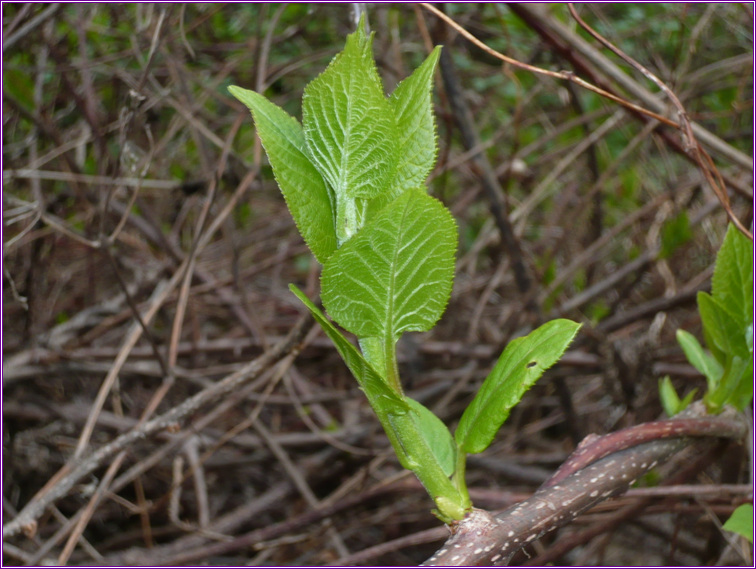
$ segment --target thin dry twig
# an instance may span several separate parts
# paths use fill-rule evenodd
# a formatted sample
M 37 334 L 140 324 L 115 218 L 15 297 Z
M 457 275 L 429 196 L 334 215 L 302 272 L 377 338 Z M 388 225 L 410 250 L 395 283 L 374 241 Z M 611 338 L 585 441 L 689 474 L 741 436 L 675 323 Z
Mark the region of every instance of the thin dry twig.
M 208 387 L 167 412 L 124 434 L 85 457 L 53 484 L 49 485 L 24 507 L 14 519 L 3 526 L 3 537 L 6 538 L 14 535 L 26 528 L 32 532 L 38 518 L 51 503 L 63 496 L 83 477 L 90 473 L 114 454 L 128 447 L 136 441 L 143 439 L 180 422 L 186 417 L 208 402 L 224 395 L 237 388 L 247 381 L 256 377 L 281 357 L 296 350 L 298 345 L 312 326 L 314 322 L 305 315 L 292 329 L 287 337 L 239 371 Z
M 695 161 L 734 225 L 753 242 L 753 236 L 737 217 L 731 207 L 727 190 L 723 180 L 713 160 L 697 140 L 692 125 L 685 108 L 677 96 L 666 84 L 647 68 L 625 53 L 594 30 L 581 18 L 575 9 L 573 3 L 567 3 L 568 7 L 573 18 L 590 34 L 598 41 L 617 55 L 624 61 L 642 73 L 645 77 L 651 81 L 670 99 L 677 111 L 680 122 L 678 128 L 683 134 L 685 150 Z
M 424 8 L 440 18 L 457 31 L 469 41 L 490 55 L 515 67 L 539 74 L 563 80 L 570 81 L 632 110 L 669 126 L 677 127 L 677 123 L 657 113 L 644 108 L 615 95 L 580 78 L 568 71 L 552 71 L 528 64 L 509 57 L 491 48 L 482 42 L 448 16 L 429 3 L 420 3 Z
M 582 21 L 569 3 L 570 11 L 577 21 L 596 38 L 641 72 L 660 87 L 674 103 L 678 111 L 679 124 L 658 113 L 639 106 L 613 94 L 578 77 L 569 71 L 551 71 L 524 63 L 500 53 L 486 45 L 448 16 L 430 4 L 420 3 L 423 7 L 443 20 L 457 31 L 469 41 L 492 56 L 518 68 L 542 75 L 569 81 L 617 103 L 635 112 L 682 131 L 687 142 L 685 146 L 686 151 L 695 161 L 731 220 L 749 239 L 753 240 L 753 236 L 735 215 L 731 207 L 724 182 L 713 161 L 696 139 L 694 129 L 680 101 L 666 85 L 647 69 L 622 52 L 594 31 Z

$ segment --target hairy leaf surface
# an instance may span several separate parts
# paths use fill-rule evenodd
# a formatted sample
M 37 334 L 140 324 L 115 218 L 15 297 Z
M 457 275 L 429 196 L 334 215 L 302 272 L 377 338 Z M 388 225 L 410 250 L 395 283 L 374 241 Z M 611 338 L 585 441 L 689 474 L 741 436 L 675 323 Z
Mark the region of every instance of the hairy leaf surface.
M 365 34 L 363 24 L 356 32 L 348 36 L 344 51 L 337 55 L 326 70 L 305 87 L 303 99 L 303 127 L 311 159 L 334 192 L 337 206 L 336 230 L 340 243 L 349 239 L 361 227 L 364 204 L 356 199 L 372 198 L 386 191 L 389 182 L 395 171 L 398 148 L 396 123 L 393 111 L 383 92 L 382 84 L 374 64 L 372 52 L 372 37 Z
M 326 264 L 321 277 L 322 300 L 330 316 L 346 329 L 360 337 L 377 337 L 395 342 L 404 331 L 428 331 L 442 315 L 451 293 L 456 245 L 456 224 L 447 209 L 439 202 L 421 190 L 413 189 L 407 191 L 389 205 L 354 237 L 335 252 Z
M 396 172 L 392 184 L 395 195 L 408 188 L 422 185 L 434 165 L 437 151 L 434 115 L 432 111 L 432 94 L 433 74 L 441 53 L 441 47 L 437 46 L 420 66 L 407 78 L 398 85 L 388 100 L 395 114 L 398 132 L 399 150 Z

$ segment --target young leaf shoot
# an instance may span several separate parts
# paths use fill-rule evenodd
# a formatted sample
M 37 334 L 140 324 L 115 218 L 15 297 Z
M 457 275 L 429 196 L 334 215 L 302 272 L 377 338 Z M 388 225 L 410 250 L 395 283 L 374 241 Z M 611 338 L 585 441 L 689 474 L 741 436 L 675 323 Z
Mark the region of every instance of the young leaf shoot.
M 329 337 L 361 387 L 388 436 L 402 466 L 414 472 L 436 504 L 436 515 L 447 523 L 462 519 L 472 506 L 464 480 L 465 456 L 488 446 L 511 409 L 542 373 L 559 359 L 580 326 L 565 319 L 547 323 L 527 337 L 512 341 L 466 412 L 454 437 L 436 414 L 404 393 L 397 365 L 396 344 L 403 333 L 430 330 L 442 316 L 451 296 L 457 241 L 457 226 L 448 208 L 427 193 L 424 181 L 433 167 L 437 151 L 432 99 L 433 74 L 441 51 L 437 46 L 415 72 L 386 97 L 373 59 L 371 35 L 366 34 L 364 19 L 326 70 L 305 88 L 302 105 L 303 125 L 260 94 L 232 86 L 229 91 L 250 109 L 273 172 L 298 228 L 317 260 L 322 264 L 321 295 L 328 316 L 358 339 L 359 349 L 295 286 L 290 287 Z

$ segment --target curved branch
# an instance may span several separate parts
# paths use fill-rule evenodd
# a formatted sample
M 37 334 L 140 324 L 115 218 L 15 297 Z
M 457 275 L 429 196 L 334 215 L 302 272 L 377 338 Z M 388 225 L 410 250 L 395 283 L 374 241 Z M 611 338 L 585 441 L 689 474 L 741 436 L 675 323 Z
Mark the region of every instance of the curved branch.
M 447 541 L 424 565 L 478 565 L 505 564 L 519 550 L 548 532 L 564 525 L 599 502 L 623 492 L 639 477 L 702 437 L 706 439 L 722 438 L 739 439 L 748 431 L 743 415 L 712 417 L 700 416 L 706 412 L 701 404 L 691 407 L 686 414 L 693 418 L 679 418 L 640 425 L 602 437 L 588 437 L 550 480 L 530 498 L 495 516 L 487 511 L 475 509 L 463 520 L 451 528 L 452 534 Z

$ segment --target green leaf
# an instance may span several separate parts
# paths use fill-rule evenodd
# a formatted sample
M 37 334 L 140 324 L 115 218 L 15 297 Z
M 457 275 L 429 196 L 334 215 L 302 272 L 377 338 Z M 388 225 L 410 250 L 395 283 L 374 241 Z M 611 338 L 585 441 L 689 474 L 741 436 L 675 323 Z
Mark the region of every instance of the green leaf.
M 659 392 L 662 405 L 667 416 L 671 417 L 678 413 L 678 408 L 680 404 L 680 399 L 668 375 L 663 378 L 659 380 Z
M 743 331 L 748 324 L 753 324 L 753 243 L 730 223 L 723 243 L 718 253 L 712 278 L 712 296 L 724 306 L 730 314 L 734 315 L 739 326 Z
M 742 504 L 736 508 L 730 518 L 724 523 L 723 528 L 728 531 L 736 533 L 746 538 L 749 542 L 753 543 L 753 508 L 752 504 Z
M 389 102 L 395 114 L 398 134 L 398 160 L 394 176 L 391 182 L 386 203 L 389 203 L 406 189 L 423 185 L 435 162 L 437 150 L 435 123 L 432 102 L 433 75 L 441 52 L 441 47 L 437 46 L 420 66 L 407 78 L 400 83 L 389 98 Z
M 334 210 L 325 181 L 309 159 L 302 127 L 293 117 L 258 93 L 235 86 L 229 86 L 230 93 L 251 110 L 258 133 L 277 181 L 297 226 L 305 241 L 319 262 L 324 263 L 335 250 L 337 245 L 334 223 Z
M 580 324 L 564 319 L 559 319 L 548 322 L 526 336 L 516 339 L 509 343 L 473 400 L 465 410 L 455 433 L 455 438 L 460 452 L 479 453 L 486 449 L 492 442 L 498 430 L 508 416 L 510 411 L 521 399 L 524 394 L 546 370 L 558 361 L 580 328 Z
M 456 225 L 449 211 L 439 202 L 422 191 L 414 189 L 406 192 L 389 205 L 354 237 L 333 254 L 325 266 L 321 278 L 322 300 L 330 316 L 344 328 L 360 337 L 377 337 L 394 344 L 404 331 L 428 331 L 442 315 L 451 293 L 456 245 Z
M 676 334 L 677 339 L 691 365 L 706 377 L 709 390 L 713 390 L 722 376 L 723 371 L 722 367 L 716 359 L 705 352 L 703 348 L 695 337 L 691 334 L 683 330 L 679 329 Z
M 720 353 L 719 359 L 720 363 L 724 363 L 720 358 L 735 355 L 746 358 L 749 353 L 746 341 L 746 326 L 742 324 L 742 317 L 732 312 L 724 302 L 704 292 L 699 292 L 697 298 L 699 310 L 706 335 L 707 342 L 715 355 L 718 355 L 714 348 Z
M 453 456 L 450 467 L 447 442 L 448 430 L 428 409 L 406 397 L 405 401 L 413 408 L 411 413 L 390 413 L 388 417 L 407 462 L 403 466 L 414 472 L 429 494 L 433 498 L 444 521 L 463 518 L 465 511 L 470 507 L 469 501 L 462 496 L 449 478 L 449 471 L 454 469 Z M 440 441 L 433 439 L 440 436 Z
M 363 21 L 355 33 L 349 35 L 344 50 L 333 59 L 328 68 L 305 88 L 303 99 L 303 127 L 311 159 L 334 192 L 336 204 L 336 231 L 340 245 L 357 232 L 364 222 L 364 202 L 356 198 L 372 198 L 385 191 L 395 170 L 398 149 L 396 124 L 393 112 L 383 92 L 382 84 L 373 60 L 372 49 L 372 35 L 366 36 Z
M 741 411 L 749 404 L 753 397 L 753 359 L 743 359 L 737 356 L 729 356 L 722 378 L 716 387 L 707 393 L 704 400 L 710 410 L 717 413 L 726 405 L 731 405 Z
M 693 400 L 698 390 L 694 389 L 688 393 L 679 403 L 677 412 L 679 413 L 686 409 L 690 404 Z
M 447 477 L 451 476 L 454 472 L 456 457 L 456 445 L 449 430 L 435 414 L 418 402 L 410 398 L 405 398 L 405 402 L 409 404 L 412 412 L 416 418 L 417 430 L 430 450 L 434 460 Z

